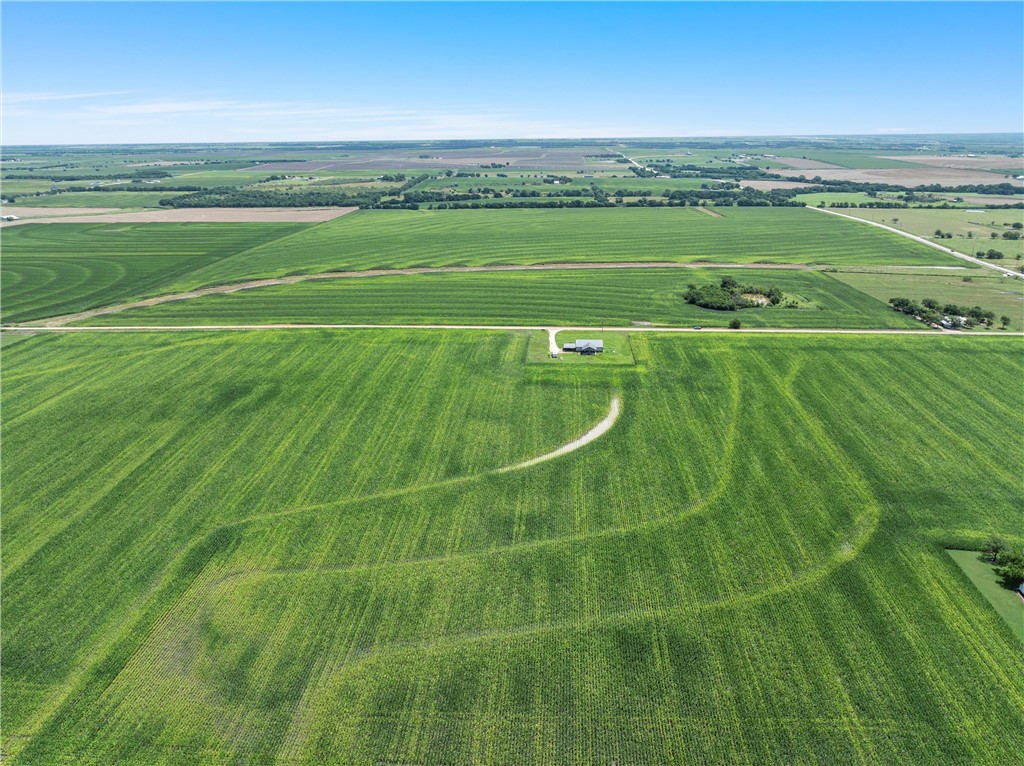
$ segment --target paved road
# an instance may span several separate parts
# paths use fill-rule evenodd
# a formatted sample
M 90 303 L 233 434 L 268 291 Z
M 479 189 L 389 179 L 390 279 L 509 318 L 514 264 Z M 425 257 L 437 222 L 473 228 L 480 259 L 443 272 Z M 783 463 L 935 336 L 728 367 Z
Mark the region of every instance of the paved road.
M 1020 277 L 1021 273 L 995 264 L 990 261 L 975 257 L 936 243 L 926 238 L 880 223 L 837 212 L 829 209 L 808 206 L 808 209 L 815 210 L 873 226 L 898 234 L 943 252 L 978 265 L 990 268 L 1009 276 Z
M 92 332 L 165 332 L 341 329 L 396 330 L 478 330 L 501 331 L 540 331 L 549 333 L 549 340 L 556 332 L 569 331 L 584 333 L 621 332 L 762 334 L 891 335 L 940 335 L 966 337 L 979 337 L 982 333 L 975 333 L 943 330 L 796 328 L 704 328 L 699 330 L 689 327 L 630 326 L 624 327 L 565 326 L 551 327 L 516 325 L 410 324 L 278 324 L 215 325 L 167 325 L 71 326 L 19 325 L 0 328 L 3 332 L 12 333 L 56 332 L 61 333 Z M 1024 332 L 1004 332 L 996 331 L 986 334 L 1001 337 L 1024 337 Z

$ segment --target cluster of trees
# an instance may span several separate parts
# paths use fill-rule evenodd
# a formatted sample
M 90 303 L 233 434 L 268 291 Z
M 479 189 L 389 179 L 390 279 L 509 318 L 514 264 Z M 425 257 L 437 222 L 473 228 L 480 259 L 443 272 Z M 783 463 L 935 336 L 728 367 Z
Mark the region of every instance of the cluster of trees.
M 462 202 L 442 203 L 432 206 L 436 209 L 487 209 L 510 208 L 586 208 L 615 207 L 611 202 L 602 203 L 592 199 L 585 199 L 547 198 L 538 200 L 528 199 L 507 199 L 500 201 Z
M 778 306 L 783 300 L 783 292 L 775 286 L 764 287 L 753 285 L 740 285 L 734 278 L 726 276 L 717 284 L 698 286 L 690 284 L 684 296 L 686 302 L 705 308 L 722 311 L 733 311 L 744 308 L 764 306 L 764 301 L 749 299 L 747 295 L 763 296 L 769 305 Z
M 1017 588 L 1024 580 L 1024 549 L 1012 547 L 1008 542 L 998 536 L 992 536 L 983 550 L 984 557 L 995 566 L 997 572 L 1006 587 Z
M 915 201 L 915 193 L 942 193 L 983 194 L 1005 196 L 1020 195 L 1024 192 L 1021 188 L 1008 183 L 985 185 L 978 184 L 954 186 L 935 184 L 918 186 L 909 191 L 905 186 L 893 184 L 851 182 L 822 179 L 819 175 L 809 179 L 802 175 L 785 179 L 814 184 L 821 189 L 804 189 L 797 193 L 812 192 L 863 192 L 868 194 L 886 192 L 902 194 L 908 201 Z
M 57 175 L 47 178 L 38 174 L 24 173 L 5 174 L 3 178 L 11 180 L 50 180 L 55 182 L 82 181 L 94 181 L 98 180 L 97 174 L 72 175 Z M 171 173 L 159 168 L 139 168 L 128 173 L 105 176 L 109 179 L 148 180 L 173 177 Z
M 630 165 L 630 169 L 637 177 L 644 178 L 652 178 L 659 174 L 652 170 L 634 165 Z
M 305 189 L 296 191 L 268 190 L 232 187 L 219 187 L 173 197 L 160 199 L 160 206 L 175 208 L 206 207 L 347 207 L 371 207 L 379 203 L 383 195 L 380 191 L 364 191 L 355 196 L 347 192 Z
M 990 249 L 987 251 L 980 250 L 976 252 L 976 257 L 996 260 L 1000 260 L 1004 258 L 1004 253 L 994 249 Z
M 980 323 L 991 327 L 995 319 L 995 312 L 983 310 L 980 306 L 968 307 L 950 303 L 942 304 L 934 299 L 926 298 L 919 303 L 909 298 L 889 298 L 889 303 L 896 310 L 919 319 L 929 324 L 939 323 L 943 316 L 947 316 L 951 318 L 963 317 L 962 324 L 970 328 Z M 1001 322 L 1004 328 L 1009 325 L 1011 318 L 1003 315 Z

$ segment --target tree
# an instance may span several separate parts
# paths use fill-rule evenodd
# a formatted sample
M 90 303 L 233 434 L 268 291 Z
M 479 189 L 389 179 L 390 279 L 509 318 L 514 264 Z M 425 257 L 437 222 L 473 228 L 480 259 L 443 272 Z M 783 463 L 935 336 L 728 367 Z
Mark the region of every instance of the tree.
M 1024 552 L 1020 551 L 1015 551 L 1007 549 L 1001 552 L 998 557 L 996 564 L 996 571 L 1002 579 L 1005 586 L 1015 589 L 1024 582 Z
M 1010 547 L 1007 541 L 1003 538 L 996 535 L 991 535 L 985 545 L 982 552 L 986 559 L 993 563 L 998 562 L 1000 556 L 1005 552 L 1009 551 Z
M 1007 329 L 1010 324 L 1012 320 L 1009 316 L 1003 314 L 1000 318 L 1001 326 L 1002 324 L 1002 329 Z
M 741 321 L 737 318 L 731 320 L 729 324 L 730 329 L 741 329 Z

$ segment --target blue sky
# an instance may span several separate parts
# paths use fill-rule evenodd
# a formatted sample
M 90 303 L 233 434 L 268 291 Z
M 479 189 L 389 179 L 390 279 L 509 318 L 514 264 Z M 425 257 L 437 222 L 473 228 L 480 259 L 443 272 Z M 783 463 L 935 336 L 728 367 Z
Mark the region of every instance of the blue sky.
M 63 143 L 625 136 L 755 135 L 980 132 L 1020 132 L 1024 110 L 1024 3 L 564 3 L 33 3 L 3 2 L 3 143 Z

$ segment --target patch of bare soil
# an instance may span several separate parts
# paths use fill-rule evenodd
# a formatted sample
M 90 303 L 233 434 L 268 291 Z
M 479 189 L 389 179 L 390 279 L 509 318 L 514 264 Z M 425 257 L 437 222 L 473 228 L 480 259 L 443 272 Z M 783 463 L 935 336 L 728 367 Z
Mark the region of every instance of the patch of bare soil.
M 317 223 L 341 217 L 358 209 L 354 207 L 340 208 L 184 208 L 135 212 L 111 213 L 103 215 L 81 215 L 61 217 L 41 217 L 7 223 L 5 225 L 25 223 L 150 223 L 177 222 L 243 223 L 254 222 L 294 222 Z
M 866 183 L 884 183 L 912 187 L 935 184 L 951 186 L 977 184 L 988 185 L 1009 182 L 1019 186 L 1024 186 L 1024 180 L 1007 179 L 997 174 L 976 170 L 923 167 L 918 168 L 909 167 L 905 168 L 852 169 L 822 170 L 813 173 L 825 179 Z
M 813 186 L 813 184 L 801 182 L 778 180 L 752 180 L 748 181 L 741 181 L 739 182 L 742 187 L 749 187 L 757 190 L 768 191 L 774 189 L 788 189 L 801 188 Z
M 697 211 L 698 210 L 712 217 L 720 218 L 724 216 L 719 213 L 704 207 L 697 207 Z
M 993 155 L 968 156 L 964 155 L 923 155 L 919 156 L 897 156 L 884 158 L 943 168 L 989 170 L 1015 169 L 1018 174 L 1024 174 L 1024 158 Z

